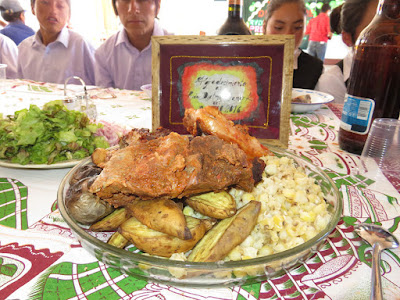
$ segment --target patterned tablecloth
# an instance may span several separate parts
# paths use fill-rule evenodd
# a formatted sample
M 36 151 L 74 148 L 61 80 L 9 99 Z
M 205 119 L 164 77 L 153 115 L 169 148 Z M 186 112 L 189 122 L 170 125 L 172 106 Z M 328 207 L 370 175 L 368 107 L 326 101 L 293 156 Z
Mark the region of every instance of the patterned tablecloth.
M 200 289 L 177 287 L 148 282 L 129 277 L 99 262 L 82 248 L 66 225 L 56 207 L 56 191 L 61 180 L 70 169 L 54 169 L 32 170 L 0 167 L 0 299 L 198 299 L 369 299 L 372 248 L 355 234 L 353 225 L 360 222 L 380 224 L 400 238 L 399 176 L 390 173 L 389 180 L 374 168 L 368 170 L 361 166 L 359 157 L 340 150 L 337 142 L 340 108 L 330 104 L 312 113 L 291 115 L 289 150 L 311 161 L 325 170 L 334 181 L 342 193 L 344 207 L 343 216 L 335 230 L 319 252 L 302 265 L 281 276 L 256 284 L 226 288 Z M 97 106 L 99 119 L 132 127 L 151 128 L 151 103 L 142 92 L 109 89 L 105 90 L 91 87 L 88 92 Z M 2 105 L 1 112 L 6 113 L 26 107 L 31 103 L 47 102 L 63 96 L 63 87 L 26 81 L 9 81 L 6 93 L 0 94 Z M 382 281 L 385 299 L 400 299 L 400 249 L 385 251 L 382 255 Z M 71 93 L 78 92 L 75 86 Z

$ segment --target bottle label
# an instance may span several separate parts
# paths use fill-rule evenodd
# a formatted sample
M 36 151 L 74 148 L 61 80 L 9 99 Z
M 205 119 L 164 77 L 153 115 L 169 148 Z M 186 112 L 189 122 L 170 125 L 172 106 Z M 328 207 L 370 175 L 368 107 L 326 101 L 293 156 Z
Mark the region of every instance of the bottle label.
M 341 128 L 347 131 L 353 132 L 359 134 L 364 135 L 368 133 L 372 118 L 375 106 L 375 101 L 371 99 L 359 97 L 354 96 L 346 94 L 342 115 L 341 120 Z

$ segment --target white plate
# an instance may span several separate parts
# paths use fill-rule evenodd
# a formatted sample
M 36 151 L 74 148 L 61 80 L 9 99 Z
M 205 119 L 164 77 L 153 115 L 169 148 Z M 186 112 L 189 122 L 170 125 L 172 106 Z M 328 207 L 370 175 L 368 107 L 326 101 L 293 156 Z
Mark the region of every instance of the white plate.
M 16 163 L 12 163 L 8 161 L 0 160 L 0 167 L 4 167 L 20 169 L 56 169 L 73 167 L 74 166 L 83 160 L 70 160 L 56 163 L 52 164 L 28 164 L 24 165 Z
M 294 113 L 303 113 L 313 111 L 321 107 L 322 104 L 326 104 L 334 100 L 333 96 L 329 94 L 313 90 L 294 88 L 292 90 L 292 99 L 301 95 L 309 94 L 311 97 L 311 103 L 291 103 L 291 112 Z

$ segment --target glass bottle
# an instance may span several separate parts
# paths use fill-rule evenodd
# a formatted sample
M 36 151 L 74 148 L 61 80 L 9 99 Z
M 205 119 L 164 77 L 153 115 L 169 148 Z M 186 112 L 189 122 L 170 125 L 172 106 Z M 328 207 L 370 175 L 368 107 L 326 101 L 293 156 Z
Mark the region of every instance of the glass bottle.
M 219 29 L 217 33 L 219 35 L 252 35 L 249 29 L 246 25 L 242 17 L 241 12 L 241 0 L 229 0 L 228 11 L 228 17 L 223 25 Z
M 342 115 L 339 133 L 339 145 L 342 150 L 361 155 L 373 119 L 382 117 L 399 119 L 400 105 L 400 0 L 380 0 L 376 15 L 369 25 L 362 31 L 355 47 L 354 59 L 352 65 Z

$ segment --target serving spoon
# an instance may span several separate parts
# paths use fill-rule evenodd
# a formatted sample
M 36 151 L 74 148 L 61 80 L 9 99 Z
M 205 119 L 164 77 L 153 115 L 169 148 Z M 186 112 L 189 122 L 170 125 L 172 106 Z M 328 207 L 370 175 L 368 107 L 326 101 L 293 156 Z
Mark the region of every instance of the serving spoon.
M 362 224 L 355 225 L 354 230 L 355 228 L 356 233 L 371 245 L 373 249 L 372 264 L 371 289 L 371 293 L 370 300 L 382 300 L 382 291 L 381 280 L 380 265 L 381 259 L 380 255 L 382 250 L 389 249 L 397 248 L 399 245 L 397 238 L 392 234 L 380 226 L 372 224 L 360 223 Z

